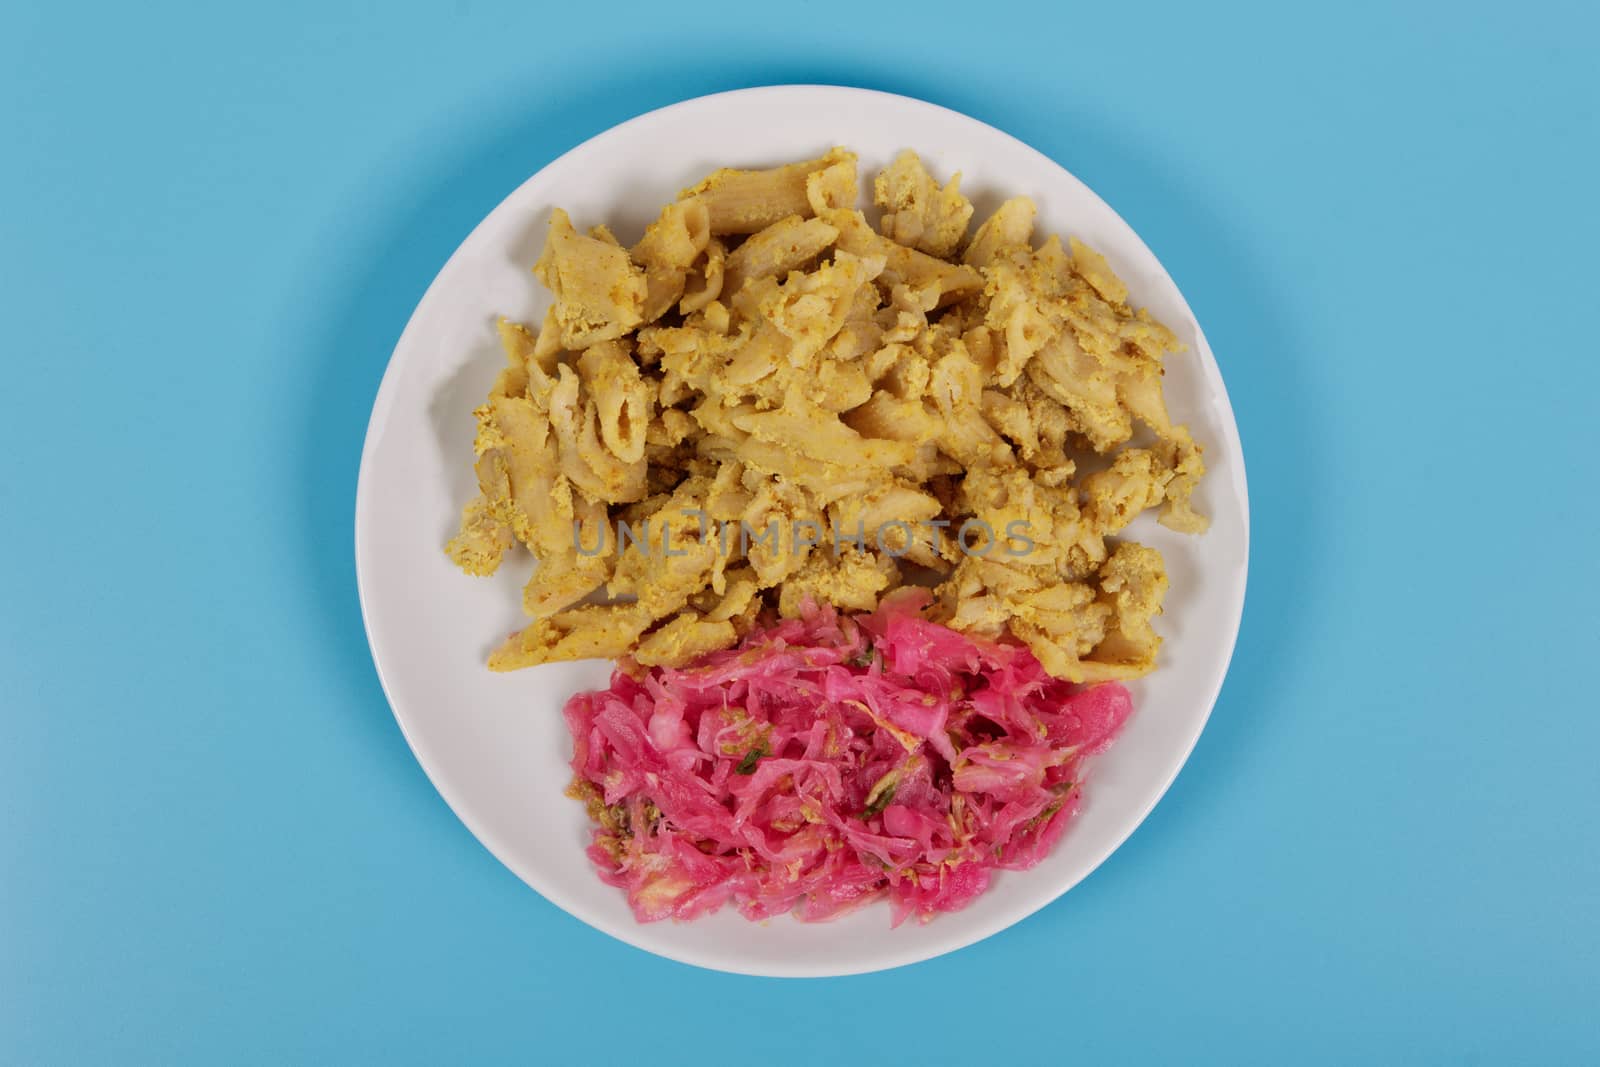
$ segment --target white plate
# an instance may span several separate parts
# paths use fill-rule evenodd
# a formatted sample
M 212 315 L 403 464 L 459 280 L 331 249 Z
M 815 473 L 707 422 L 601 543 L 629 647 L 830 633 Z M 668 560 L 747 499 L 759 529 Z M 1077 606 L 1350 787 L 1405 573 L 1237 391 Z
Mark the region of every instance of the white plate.
M 1223 681 L 1241 615 L 1249 544 L 1245 475 L 1237 429 L 1216 363 L 1186 303 L 1153 254 L 1110 208 L 1065 170 L 1028 146 L 971 118 L 914 99 L 841 87 L 783 86 L 726 93 L 689 101 L 630 120 L 568 152 L 520 186 L 477 227 L 445 265 L 421 301 L 395 349 L 374 405 L 360 472 L 356 518 L 357 571 L 366 629 L 382 683 L 408 742 L 444 799 L 491 852 L 546 898 L 588 924 L 643 949 L 706 968 L 773 976 L 820 976 L 865 972 L 923 960 L 990 936 L 1049 903 L 1092 871 L 1138 826 L 1172 781 L 1199 736 Z M 1214 524 L 1200 539 L 1173 534 L 1144 517 L 1132 533 L 1164 552 L 1171 578 L 1160 670 L 1133 686 L 1137 711 L 1119 741 L 1091 770 L 1081 814 L 1052 855 L 1032 871 L 998 874 L 990 891 L 962 912 L 890 929 L 888 907 L 878 904 L 826 925 L 786 919 L 752 924 L 730 910 L 687 924 L 635 922 L 620 891 L 601 884 L 584 854 L 589 828 L 580 805 L 564 797 L 571 748 L 559 708 L 573 691 L 606 684 L 610 664 L 594 661 L 494 675 L 483 666 L 488 650 L 521 624 L 520 587 L 532 566 L 525 556 L 512 558 L 493 579 L 466 578 L 441 551 L 475 485 L 470 471 L 473 416 L 503 360 L 493 326 L 498 315 L 539 323 L 548 298 L 531 274 L 551 207 L 564 206 L 581 227 L 605 222 L 628 244 L 680 189 L 720 165 L 763 166 L 814 156 L 838 143 L 859 152 L 865 177 L 909 146 L 940 176 L 959 169 L 980 219 L 1008 195 L 1029 194 L 1040 207 L 1040 231 L 1076 235 L 1104 253 L 1140 303 L 1175 330 L 1190 351 L 1169 358 L 1166 389 L 1171 411 L 1204 446 L 1210 470 L 1195 499 Z

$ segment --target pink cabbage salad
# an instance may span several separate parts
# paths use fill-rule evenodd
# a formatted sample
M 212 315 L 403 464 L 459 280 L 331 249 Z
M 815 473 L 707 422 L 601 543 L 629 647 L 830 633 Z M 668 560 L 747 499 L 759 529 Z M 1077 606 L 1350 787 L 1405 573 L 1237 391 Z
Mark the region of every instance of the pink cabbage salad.
M 575 746 L 571 795 L 585 801 L 597 825 L 588 853 L 606 882 L 625 889 L 638 920 L 691 919 L 731 902 L 751 920 L 792 912 L 805 921 L 827 920 L 870 900 L 888 897 L 894 923 L 962 908 L 987 888 L 993 869 L 1025 869 L 1038 863 L 1060 837 L 1079 804 L 1084 758 L 1108 746 L 1133 708 L 1128 691 L 1114 682 L 1083 689 L 1050 677 L 1025 647 L 976 640 L 920 617 L 927 593 L 915 589 L 892 597 L 874 614 L 843 618 L 827 605 L 754 631 L 741 644 L 681 669 L 617 670 L 608 689 L 578 694 L 564 708 Z

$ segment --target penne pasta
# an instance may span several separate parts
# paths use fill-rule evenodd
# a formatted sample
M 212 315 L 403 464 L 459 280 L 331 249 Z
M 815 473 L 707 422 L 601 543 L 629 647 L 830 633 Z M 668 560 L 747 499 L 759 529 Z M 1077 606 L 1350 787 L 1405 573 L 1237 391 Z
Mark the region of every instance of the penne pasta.
M 1152 669 L 1161 643 L 1152 626 L 1168 581 L 1159 553 L 1123 539 L 1133 519 L 1153 508 L 1172 530 L 1204 530 L 1193 496 L 1205 469 L 1200 445 L 1167 413 L 1161 361 L 1180 346 L 1171 331 L 1128 303 L 1128 290 L 1103 257 L 1076 239 L 1034 241 L 1036 206 L 1025 196 L 1007 200 L 968 237 L 974 211 L 955 173 L 942 186 L 914 152 L 901 152 L 872 182 L 878 229 L 860 212 L 856 155 L 837 148 L 817 158 L 761 170 L 719 169 L 666 205 L 631 248 L 601 224 L 580 232 L 558 208 L 534 271 L 553 296 L 538 329 L 504 319 L 495 324 L 506 359 L 476 416 L 476 488 L 445 551 L 469 575 L 494 574 L 519 543 L 536 561 L 521 598 L 530 623 L 489 656 L 495 671 L 584 657 L 631 658 L 636 665 L 679 665 L 738 641 L 765 612 L 794 618 L 815 602 L 865 612 L 916 574 L 933 577 L 937 619 L 959 629 L 1027 644 L 1053 676 L 1076 682 L 1135 677 Z
M 720 169 L 681 193 L 680 199 L 696 198 L 708 209 L 712 234 L 753 234 L 791 215 L 810 216 L 813 212 L 808 187 L 808 178 L 848 162 L 852 177 L 854 172 L 854 154 L 835 147 L 820 158 L 763 170 Z M 830 193 L 837 196 L 837 172 L 826 188 L 819 183 L 817 189 L 820 201 L 826 202 Z

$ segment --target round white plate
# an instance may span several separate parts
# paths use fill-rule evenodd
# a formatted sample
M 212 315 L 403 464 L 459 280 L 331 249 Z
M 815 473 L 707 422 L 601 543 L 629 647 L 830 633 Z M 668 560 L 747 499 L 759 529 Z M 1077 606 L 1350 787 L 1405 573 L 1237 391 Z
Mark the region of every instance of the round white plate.
M 607 131 L 562 156 L 519 187 L 469 235 L 426 292 L 397 345 L 376 399 L 361 464 L 356 511 L 357 574 L 366 629 L 381 681 L 408 743 L 445 800 L 489 850 L 548 900 L 589 924 L 635 946 L 681 961 L 722 970 L 772 976 L 822 976 L 865 972 L 923 960 L 990 936 L 1051 902 L 1093 870 L 1136 828 L 1167 788 L 1196 742 L 1221 686 L 1239 624 L 1246 580 L 1248 525 L 1245 474 L 1237 430 L 1217 365 L 1184 299 L 1151 251 L 1104 202 L 1060 166 L 1013 138 L 966 116 L 918 100 L 835 86 L 779 86 L 713 95 L 652 112 Z M 999 873 L 990 891 L 964 911 L 890 929 L 887 905 L 875 905 L 830 923 L 809 925 L 788 918 L 752 924 L 730 910 L 689 923 L 638 924 L 619 890 L 601 884 L 584 853 L 590 829 L 580 804 L 564 797 L 571 746 L 559 709 L 573 692 L 607 683 L 609 663 L 552 664 L 504 676 L 487 671 L 484 657 L 507 633 L 523 625 L 519 591 L 532 566 L 525 554 L 511 557 L 493 579 L 469 578 L 455 569 L 442 550 L 475 486 L 471 469 L 472 415 L 504 360 L 494 331 L 497 315 L 538 324 L 548 297 L 531 273 L 552 207 L 565 207 L 581 228 L 604 221 L 628 244 L 678 191 L 719 166 L 766 166 L 818 155 L 835 144 L 857 151 L 866 180 L 904 147 L 916 149 L 936 176 L 959 170 L 980 220 L 1007 196 L 1026 194 L 1039 204 L 1039 232 L 1076 235 L 1104 253 L 1140 303 L 1175 330 L 1189 351 L 1169 357 L 1166 390 L 1173 417 L 1189 424 L 1211 467 L 1195 498 L 1213 527 L 1199 538 L 1174 535 L 1144 516 L 1130 534 L 1164 552 L 1171 580 L 1159 671 L 1133 686 L 1137 710 L 1119 741 L 1091 769 L 1082 812 L 1052 855 L 1032 871 Z

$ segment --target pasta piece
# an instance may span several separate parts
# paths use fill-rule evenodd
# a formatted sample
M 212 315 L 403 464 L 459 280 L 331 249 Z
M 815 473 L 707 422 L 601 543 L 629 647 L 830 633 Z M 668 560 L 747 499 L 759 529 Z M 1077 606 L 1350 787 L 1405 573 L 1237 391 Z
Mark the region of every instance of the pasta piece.
M 460 522 L 460 531 L 448 542 L 446 550 L 452 561 L 466 573 L 478 576 L 493 575 L 500 565 L 505 552 L 515 544 L 515 538 L 511 525 L 500 518 L 488 497 L 481 494 L 465 506 Z
M 907 400 L 881 390 L 874 393 L 868 401 L 842 416 L 844 422 L 863 437 L 903 441 L 918 444 L 934 440 L 942 432 L 936 414 L 931 413 L 920 399 Z
M 1024 460 L 1032 462 L 1042 451 L 1038 430 L 1025 403 L 1007 392 L 998 389 L 984 388 L 980 397 L 980 410 L 993 429 L 1013 442 L 1020 451 Z
M 839 231 L 819 219 L 804 219 L 797 214 L 778 221 L 748 238 L 727 257 L 724 278 L 729 293 L 737 293 L 750 279 L 781 275 L 803 266 L 814 259 L 834 241 Z
M 721 242 L 713 238 L 708 243 L 701 258 L 695 263 L 686 279 L 682 298 L 679 305 L 680 313 L 687 316 L 706 309 L 717 300 L 723 290 L 726 271 L 726 248 Z
M 643 273 L 631 262 L 626 251 L 612 243 L 577 233 L 566 213 L 558 208 L 553 212 L 544 251 L 534 269 L 537 276 L 555 295 L 553 315 L 563 345 L 575 351 L 601 341 L 616 339 L 640 323 L 648 287 Z
M 518 539 L 538 553 L 543 549 L 558 547 L 546 518 L 550 499 L 559 478 L 556 451 L 549 432 L 549 425 L 528 397 L 498 395 L 478 410 L 480 455 L 478 466 L 480 489 L 493 504 L 501 518 L 511 525 Z
M 1200 446 L 1192 440 L 1186 428 L 1177 426 L 1174 434 L 1167 440 L 1157 444 L 1154 450 L 1166 467 L 1174 473 L 1166 488 L 1166 505 L 1159 520 L 1161 524 L 1182 533 L 1203 533 L 1209 526 L 1209 520 L 1192 509 L 1191 496 L 1205 470 Z
M 666 205 L 658 219 L 647 228 L 644 236 L 632 250 L 632 259 L 644 269 L 647 290 L 640 317 L 644 323 L 653 322 L 677 303 L 684 293 L 686 279 L 690 269 L 710 242 L 709 211 L 699 200 L 688 200 Z
M 754 604 L 760 605 L 760 587 L 753 568 L 742 567 L 727 576 L 724 591 L 715 605 L 706 614 L 706 618 L 715 621 L 731 621 L 741 616 Z
M 894 558 L 905 557 L 924 566 L 934 565 L 938 559 L 937 547 L 946 537 L 938 528 L 924 525 L 940 516 L 943 507 L 938 499 L 902 479 L 896 479 L 886 484 L 880 484 L 864 493 L 848 496 L 831 503 L 827 510 L 832 528 L 845 534 L 860 533 L 868 548 L 874 548 Z
M 1150 621 L 1161 609 L 1168 582 L 1161 556 L 1156 550 L 1134 543 L 1122 543 L 1117 546 L 1100 570 L 1099 602 L 1109 608 L 1109 617 L 1104 637 L 1078 666 L 1084 682 L 1131 679 L 1148 673 L 1154 669 L 1161 642 Z
M 889 303 L 878 311 L 876 318 L 881 330 L 881 340 L 886 345 L 914 344 L 929 331 L 928 313 L 937 308 L 941 295 L 937 282 L 930 282 L 917 289 L 903 283 L 896 283 L 891 286 Z
M 624 343 L 613 341 L 595 345 L 586 350 L 577 362 L 578 372 L 595 404 L 602 442 L 613 456 L 625 463 L 635 463 L 643 457 L 647 431 L 653 414 L 654 390 L 642 378 L 638 367 Z
M 1126 286 L 1111 269 L 1104 256 L 1081 242 L 1075 237 L 1070 239 L 1073 270 L 1086 280 L 1105 300 L 1115 305 L 1125 304 L 1128 293 Z
M 1109 606 L 1096 600 L 1094 590 L 1082 583 L 1063 583 L 1035 591 L 1015 599 L 1007 607 L 1012 613 L 1008 621 L 1010 631 L 1029 646 L 1046 670 L 1054 676 L 1081 683 L 1089 680 L 1083 659 L 1104 639 L 1111 610 Z
M 799 395 L 792 395 L 789 402 L 779 410 L 742 412 L 734 414 L 731 419 L 734 425 L 757 439 L 787 448 L 798 454 L 845 467 L 864 465 L 883 466 L 910 462 L 915 451 L 905 442 L 865 438 L 834 416 L 812 407 Z
M 821 362 L 814 376 L 809 377 L 804 381 L 806 398 L 820 409 L 836 413 L 852 410 L 867 402 L 873 393 L 873 384 L 858 364 L 834 360 Z
M 1134 418 L 1149 428 L 1161 439 L 1169 439 L 1179 431 L 1171 423 L 1164 401 L 1160 365 L 1146 362 L 1119 375 L 1117 381 L 1118 400 Z
M 850 547 L 837 554 L 815 552 L 804 566 L 783 582 L 778 601 L 778 614 L 785 618 L 799 617 L 808 603 L 827 603 L 846 611 L 872 611 L 878 606 L 879 596 L 899 580 L 899 569 L 889 556 Z
M 607 518 L 604 507 L 592 501 L 575 502 L 573 519 L 568 520 L 573 549 L 540 560 L 523 591 L 522 602 L 524 613 L 533 618 L 545 618 L 569 607 L 588 596 L 605 583 L 614 562 L 614 551 L 607 538 Z M 594 548 L 594 554 L 579 553 L 575 547 L 579 544 Z
M 846 153 L 830 164 L 806 175 L 806 194 L 808 203 L 814 213 L 819 214 L 826 210 L 836 208 L 854 208 L 859 198 L 857 171 L 857 159 L 853 153 Z
M 1029 248 L 1037 208 L 1029 197 L 1017 197 L 1005 201 L 978 229 L 963 256 L 963 262 L 976 267 L 989 266 L 1004 251 Z
M 883 327 L 875 320 L 881 301 L 881 293 L 876 285 L 859 287 L 839 329 L 825 347 L 827 356 L 838 361 L 854 361 L 878 349 L 883 345 Z
M 880 222 L 881 232 L 891 240 L 940 258 L 950 258 L 964 239 L 974 206 L 959 192 L 960 174 L 956 173 L 942 190 L 929 174 L 915 152 L 905 149 L 890 166 L 878 174 L 874 183 L 874 202 L 885 211 Z
M 990 359 L 991 373 L 996 384 L 1003 387 L 1012 385 L 1032 358 L 1060 332 L 1060 327 L 1048 317 L 1039 297 L 1029 284 L 1022 269 L 1012 261 L 1001 259 L 993 263 L 988 273 L 989 305 L 984 318 L 985 327 L 989 330 L 992 353 Z
M 731 646 L 739 636 L 731 621 L 708 619 L 693 611 L 684 611 L 656 630 L 645 636 L 633 653 L 634 661 L 645 666 L 680 666 L 691 662 L 704 654 Z
M 833 209 L 819 216 L 839 231 L 836 248 L 863 257 L 883 257 L 886 264 L 881 277 L 886 285 L 903 283 L 914 289 L 931 284 L 937 286 L 939 307 L 950 304 L 966 295 L 981 291 L 984 285 L 983 276 L 970 266 L 951 264 L 914 249 L 897 244 L 874 231 L 859 211 Z
M 618 560 L 606 592 L 613 597 L 633 597 L 652 621 L 673 614 L 685 606 L 693 595 L 705 588 L 718 561 L 718 547 L 714 539 L 702 536 L 700 524 L 691 512 L 702 510 L 708 485 L 705 479 L 690 478 L 677 488 L 670 497 L 642 514 L 630 528 L 636 531 L 638 542 L 618 546 Z M 619 542 L 623 532 L 618 526 Z
M 954 510 L 980 523 L 977 539 L 992 538 L 992 546 L 984 555 L 986 564 L 1003 564 L 1001 571 L 987 570 L 984 577 L 990 589 L 999 589 L 1008 595 L 1063 578 L 1074 580 L 1088 578 L 1105 558 L 1105 543 L 1082 519 L 1072 489 L 1045 486 L 1021 469 L 977 469 L 962 478 Z M 1027 586 L 1016 584 L 1026 577 Z
M 1011 449 L 984 418 L 981 405 L 982 387 L 982 371 L 962 348 L 947 355 L 932 367 L 928 391 L 940 415 L 941 431 L 937 440 L 941 450 L 964 466 L 1010 466 L 1013 457 Z
M 1010 441 L 1038 482 L 1059 487 L 1069 482 L 1076 472 L 1076 462 L 1065 454 L 1064 443 L 1070 428 L 1065 409 L 1024 381 L 1020 388 L 1009 391 L 985 388 L 980 401 L 980 407 L 985 418 L 995 430 Z
M 504 350 L 511 365 L 521 371 L 519 382 L 502 390 L 507 395 L 514 395 L 525 390 L 527 386 L 527 370 L 530 366 L 537 367 L 546 374 L 553 373 L 555 359 L 551 353 L 542 353 L 536 336 L 524 325 L 503 318 L 497 321 L 497 331 Z
M 512 636 L 490 655 L 488 665 L 491 670 L 503 672 L 550 662 L 583 659 L 617 659 L 627 654 L 653 619 L 637 605 L 588 605 L 567 610 L 535 622 Z
M 645 487 L 645 465 L 642 456 L 633 460 L 623 459 L 604 447 L 600 439 L 599 416 L 594 398 L 582 396 L 579 376 L 570 366 L 561 365 L 556 383 L 550 393 L 549 424 L 558 443 L 560 470 L 590 500 L 608 503 L 624 503 L 643 499 Z
M 765 391 L 763 380 L 775 377 L 790 358 L 790 352 L 794 345 L 792 339 L 768 319 L 760 319 L 729 351 L 729 357 L 712 375 L 712 388 L 728 403 L 753 391 Z
M 841 250 L 833 260 L 806 274 L 793 273 L 782 284 L 768 289 L 759 302 L 758 313 L 791 342 L 786 355 L 792 365 L 801 366 L 809 362 L 838 332 L 855 304 L 856 293 L 875 279 L 885 267 L 882 257 L 859 257 Z
M 863 524 L 868 531 L 876 531 L 880 526 L 899 522 L 914 526 L 938 516 L 941 510 L 940 502 L 928 492 L 896 478 L 870 491 L 838 502 L 829 509 L 830 516 L 840 528 L 851 529 Z
M 738 549 L 746 558 L 763 588 L 777 585 L 804 565 L 821 539 L 821 513 L 801 489 L 789 481 L 765 481 L 753 494 L 749 504 L 740 516 Z M 813 529 L 818 532 L 815 538 L 811 536 Z
M 1172 471 L 1163 469 L 1155 453 L 1145 449 L 1127 449 L 1118 454 L 1110 467 L 1087 476 L 1083 481 L 1081 491 L 1085 516 L 1101 535 L 1117 534 L 1145 509 L 1159 505 L 1166 499 L 1166 487 L 1172 476 Z
M 564 351 L 562 340 L 561 327 L 556 314 L 556 308 L 553 303 L 546 311 L 541 327 L 536 337 L 531 357 L 525 361 L 528 365 L 537 365 L 548 374 L 553 374 L 555 366 Z
M 847 160 L 854 164 L 854 154 L 835 147 L 822 157 L 765 170 L 720 169 L 680 194 L 680 199 L 698 198 L 709 211 L 710 229 L 713 234 L 753 234 L 790 215 L 808 216 L 813 213 L 807 189 L 807 177 Z
M 1044 347 L 1026 367 L 1027 376 L 1040 390 L 1062 404 L 1070 415 L 1073 430 L 1084 435 L 1097 452 L 1105 452 L 1129 439 L 1132 433 L 1131 415 L 1119 402 L 1115 381 L 1093 357 L 1086 353 L 1072 331 L 1065 331 Z

